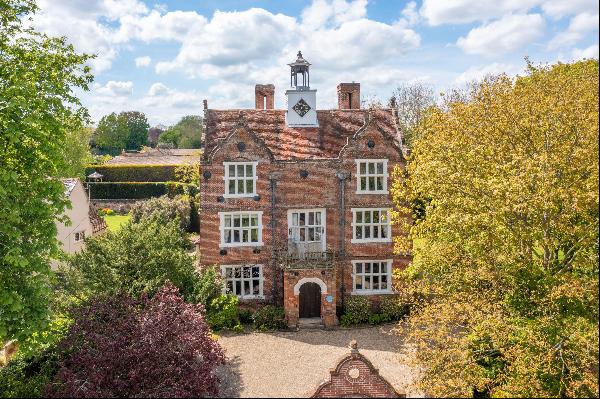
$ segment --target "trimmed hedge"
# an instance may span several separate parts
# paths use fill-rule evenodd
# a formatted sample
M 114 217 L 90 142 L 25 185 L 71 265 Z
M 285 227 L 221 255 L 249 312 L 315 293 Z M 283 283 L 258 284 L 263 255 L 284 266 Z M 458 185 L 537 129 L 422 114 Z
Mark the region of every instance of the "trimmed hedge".
M 90 195 L 91 199 L 144 199 L 166 195 L 172 197 L 176 195 L 186 194 L 195 195 L 198 193 L 198 187 L 190 184 L 175 182 L 96 182 L 90 183 Z
M 181 165 L 173 165 L 169 164 L 167 165 L 88 165 L 85 171 L 86 176 L 96 171 L 104 176 L 103 181 L 108 182 L 165 182 L 175 180 L 175 168 Z

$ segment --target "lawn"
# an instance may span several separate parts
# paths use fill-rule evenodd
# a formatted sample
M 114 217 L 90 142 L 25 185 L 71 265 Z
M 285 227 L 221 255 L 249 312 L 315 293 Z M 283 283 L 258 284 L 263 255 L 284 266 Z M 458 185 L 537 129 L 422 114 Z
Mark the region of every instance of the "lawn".
M 107 225 L 108 230 L 113 232 L 119 230 L 121 226 L 122 225 L 130 220 L 131 216 L 129 215 L 105 215 L 103 217 Z

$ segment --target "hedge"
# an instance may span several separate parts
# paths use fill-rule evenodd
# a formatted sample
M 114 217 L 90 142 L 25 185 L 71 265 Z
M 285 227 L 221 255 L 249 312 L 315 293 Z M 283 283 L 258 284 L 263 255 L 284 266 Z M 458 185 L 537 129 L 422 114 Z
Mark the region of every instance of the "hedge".
M 175 173 L 175 169 L 178 165 L 166 164 L 168 165 L 88 165 L 85 171 L 86 176 L 96 171 L 104 176 L 102 181 L 111 182 L 164 182 L 176 180 Z
M 93 199 L 144 199 L 166 195 L 173 196 L 181 194 L 197 195 L 198 191 L 198 187 L 190 184 L 175 182 L 96 182 L 90 183 L 90 197 Z

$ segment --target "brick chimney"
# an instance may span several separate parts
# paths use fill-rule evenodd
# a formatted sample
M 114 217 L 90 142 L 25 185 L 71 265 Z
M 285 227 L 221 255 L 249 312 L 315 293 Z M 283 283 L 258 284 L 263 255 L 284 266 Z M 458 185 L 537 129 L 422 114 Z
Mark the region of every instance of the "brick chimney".
M 272 84 L 267 84 L 263 85 L 258 83 L 255 87 L 255 109 L 274 109 L 274 100 L 275 86 Z
M 337 86 L 338 102 L 338 109 L 360 109 L 360 83 L 356 83 L 341 83 Z

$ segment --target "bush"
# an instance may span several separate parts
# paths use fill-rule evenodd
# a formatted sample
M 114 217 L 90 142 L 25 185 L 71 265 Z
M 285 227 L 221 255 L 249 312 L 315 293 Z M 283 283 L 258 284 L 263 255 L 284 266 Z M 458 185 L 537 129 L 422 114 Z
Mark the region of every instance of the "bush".
M 213 265 L 205 268 L 202 272 L 200 272 L 194 288 L 194 299 L 196 303 L 200 303 L 204 305 L 205 309 L 209 309 L 213 300 L 221 296 L 223 285 L 221 275 L 218 271 L 217 266 Z
M 238 299 L 235 295 L 227 294 L 225 295 L 221 295 L 213 299 L 207 313 L 207 320 L 211 327 L 216 330 L 227 329 L 238 331 L 242 328 L 238 318 Z
M 265 305 L 257 310 L 252 316 L 253 322 L 254 320 L 254 325 L 258 330 L 265 331 L 282 329 L 286 327 L 285 318 L 285 313 L 283 307 L 276 307 L 272 305 Z
M 409 313 L 409 306 L 403 302 L 398 296 L 382 296 L 380 304 L 380 313 L 384 315 L 389 319 L 385 321 L 400 320 Z
M 15 359 L 11 360 L 5 367 L 0 367 L 0 398 L 43 397 L 45 388 L 53 379 L 58 368 L 58 358 L 55 345 L 45 349 L 32 356 L 27 357 L 18 355 Z
M 178 222 L 181 231 L 187 231 L 190 227 L 190 219 L 191 209 L 189 199 L 179 196 L 172 199 L 166 196 L 154 198 L 144 201 L 136 202 L 131 208 L 132 222 L 137 223 L 143 218 L 151 218 L 155 220 L 159 223 L 164 224 L 174 221 Z
M 173 182 L 94 182 L 90 183 L 90 195 L 91 199 L 144 199 L 166 195 L 173 196 L 185 194 L 188 195 L 196 195 L 198 192 L 198 187 L 189 184 Z
M 351 296 L 347 298 L 345 303 L 346 307 L 344 315 L 342 315 L 341 320 L 341 324 L 344 326 L 365 323 L 369 321 L 369 316 L 372 314 L 371 309 L 371 303 L 368 297 L 361 296 Z
M 85 248 L 70 258 L 65 269 L 66 287 L 71 294 L 81 296 L 90 296 L 95 294 L 125 292 L 134 297 L 138 297 L 143 292 L 151 295 L 164 285 L 167 280 L 172 282 L 186 299 L 193 300 L 198 275 L 194 266 L 194 257 L 189 256 L 187 252 L 188 241 L 175 222 L 163 224 L 151 219 L 143 219 L 138 223 L 126 223 L 117 231 L 109 231 L 104 234 L 87 239 Z
M 135 300 L 125 294 L 111 295 L 94 299 L 74 311 L 74 322 L 65 338 L 59 345 L 59 352 L 62 357 L 54 382 L 46 387 L 45 395 L 52 397 L 197 397 L 218 396 L 219 380 L 215 373 L 216 366 L 224 363 L 223 349 L 210 336 L 210 330 L 204 319 L 202 305 L 186 304 L 173 284 L 167 284 L 150 299 L 144 297 L 140 300 Z
M 103 175 L 103 180 L 107 182 L 163 182 L 176 180 L 175 171 L 178 165 L 172 165 L 167 165 L 89 165 L 86 169 L 86 176 L 95 171 Z
M 241 323 L 245 325 L 252 324 L 253 322 L 253 316 L 254 312 L 252 310 L 248 309 L 240 309 L 238 313 L 238 317 Z

